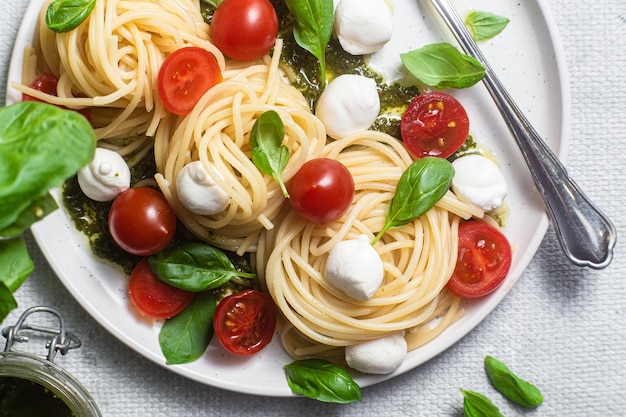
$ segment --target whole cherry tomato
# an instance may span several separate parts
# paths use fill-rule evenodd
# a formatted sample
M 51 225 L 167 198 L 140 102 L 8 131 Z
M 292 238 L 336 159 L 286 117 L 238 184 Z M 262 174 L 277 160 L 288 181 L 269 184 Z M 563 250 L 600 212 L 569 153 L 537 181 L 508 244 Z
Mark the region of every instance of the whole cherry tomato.
M 216 9 L 213 15 L 210 26 L 210 33 L 213 43 L 227 56 L 238 61 L 251 61 L 262 57 L 271 49 L 276 40 L 278 32 L 278 19 L 275 9 L 269 0 L 224 0 Z
M 137 187 L 128 189 L 117 196 L 111 206 L 108 217 L 109 229 L 114 240 L 123 250 L 136 255 L 147 256 L 155 253 L 165 248 L 173 238 L 176 228 L 177 219 L 174 212 L 161 192 L 149 187 Z
M 304 218 L 313 223 L 318 224 L 328 223 L 336 220 L 348 210 L 354 197 L 355 189 L 353 177 L 347 168 L 338 161 L 327 158 L 317 158 L 306 162 L 290 180 L 287 185 L 290 203 L 293 209 Z

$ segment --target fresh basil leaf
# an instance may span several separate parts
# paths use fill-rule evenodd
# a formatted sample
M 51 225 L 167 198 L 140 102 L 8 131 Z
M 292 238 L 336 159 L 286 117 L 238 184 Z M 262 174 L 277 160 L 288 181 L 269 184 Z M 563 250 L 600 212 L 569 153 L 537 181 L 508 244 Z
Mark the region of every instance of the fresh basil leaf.
M 24 101 L 0 109 L 0 165 L 4 171 L 0 178 L 0 232 L 12 227 L 18 230 L 25 229 L 25 219 L 35 220 L 41 218 L 37 215 L 30 215 L 26 212 L 36 207 L 42 208 L 47 198 L 48 190 L 62 184 L 64 180 L 75 174 L 80 168 L 90 162 L 93 157 L 96 144 L 96 139 L 93 129 L 85 118 L 77 112 L 34 101 Z
M 512 401 L 520 405 L 530 408 L 538 407 L 543 402 L 543 397 L 539 389 L 530 383 L 518 377 L 502 362 L 490 356 L 485 356 L 485 370 L 493 386 L 503 395 Z
M 12 294 L 17 290 L 30 275 L 34 269 L 34 265 L 29 255 L 25 241 L 21 238 L 14 238 L 6 240 L 0 240 L 0 323 L 4 320 L 10 311 L 17 307 L 17 303 Z
M 477 41 L 489 39 L 497 35 L 503 31 L 510 21 L 508 18 L 493 14 L 493 13 L 482 11 L 472 11 L 467 17 L 465 23 L 471 30 L 473 39 Z
M 414 220 L 425 213 L 437 203 L 447 193 L 454 174 L 454 169 L 451 163 L 444 158 L 430 157 L 426 157 L 415 160 L 405 171 L 398 182 L 395 194 L 387 208 L 385 222 L 382 229 L 371 244 L 375 244 L 384 234 L 388 229 L 402 226 Z
M 47 9 L 45 18 L 47 27 L 53 31 L 59 33 L 71 31 L 80 25 L 90 14 L 96 5 L 96 0 L 54 0 L 49 5 Z
M 360 387 L 351 377 L 346 370 L 325 360 L 319 359 L 308 359 L 295 361 L 285 366 L 289 388 L 295 393 L 324 402 L 345 403 L 360 401 L 362 396 Z
M 308 51 L 318 59 L 320 64 L 320 81 L 322 88 L 326 83 L 326 65 L 325 54 L 328 43 L 332 34 L 333 26 L 334 7 L 332 0 L 284 0 L 290 12 L 295 18 L 296 22 L 294 29 L 294 36 L 297 43 L 304 49 Z
M 17 308 L 17 303 L 11 291 L 4 282 L 0 281 L 0 323 L 4 320 L 13 309 Z
M 461 389 L 464 399 L 464 412 L 466 417 L 504 417 L 496 405 L 488 398 L 484 395 L 478 392 Z
M 445 42 L 425 46 L 400 55 L 404 67 L 421 82 L 429 86 L 437 88 L 466 88 L 475 85 L 485 76 L 485 68 L 479 61 L 472 57 L 461 53 L 457 48 Z
M 11 292 L 16 291 L 32 272 L 35 267 L 29 255 L 24 238 L 12 238 L 14 239 L 0 240 L 0 282 L 3 282 Z
M 217 297 L 213 292 L 207 291 L 196 295 L 191 303 L 181 312 L 164 322 L 159 334 L 159 343 L 163 354 L 168 364 L 180 364 L 192 362 L 199 358 L 206 350 L 214 333 L 213 324 L 213 319 L 217 303 Z
M 58 208 L 57 204 L 53 197 L 48 192 L 44 196 L 37 200 L 32 202 L 30 206 L 24 208 L 18 216 L 13 224 L 6 228 L 0 231 L 0 236 L 9 237 L 20 235 L 34 223 L 40 220 Z
M 284 125 L 277 112 L 271 110 L 263 113 L 255 122 L 251 131 L 250 138 L 251 153 L 253 162 L 261 172 L 272 176 L 279 184 L 284 196 L 288 199 L 289 195 L 282 177 L 282 173 L 288 162 L 290 155 L 289 148 L 283 144 L 284 134 Z
M 186 243 L 181 245 L 171 245 L 163 251 L 149 257 L 150 266 L 154 274 L 160 279 L 178 288 L 194 292 L 200 292 L 216 288 L 226 283 L 235 277 L 254 278 L 254 274 L 238 271 L 225 253 L 209 245 L 200 243 Z

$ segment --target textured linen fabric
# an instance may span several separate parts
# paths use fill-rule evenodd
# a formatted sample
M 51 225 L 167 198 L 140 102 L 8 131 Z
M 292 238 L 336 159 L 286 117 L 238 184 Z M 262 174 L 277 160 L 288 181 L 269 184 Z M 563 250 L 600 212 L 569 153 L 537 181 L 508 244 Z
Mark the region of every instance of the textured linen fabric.
M 479 391 L 489 396 L 506 416 L 560 416 L 601 417 L 626 415 L 626 254 L 619 237 L 613 263 L 606 269 L 599 271 L 572 266 L 562 254 L 551 227 L 538 252 L 509 295 L 478 327 L 449 349 L 427 363 L 403 375 L 363 390 L 363 401 L 347 405 L 326 404 L 303 398 L 270 398 L 229 392 L 190 381 L 148 361 L 117 340 L 95 322 L 70 295 L 52 271 L 30 235 L 27 240 L 36 266 L 35 272 L 16 294 L 20 306 L 0 327 L 10 324 L 29 306 L 48 305 L 59 308 L 67 320 L 68 328 L 81 338 L 84 346 L 55 361 L 75 376 L 94 396 L 104 416 L 192 417 L 197 416 L 441 416 L 458 417 L 463 415 L 460 388 Z M 571 81 L 571 132 L 567 169 L 586 192 L 614 221 L 621 238 L 626 231 L 624 209 L 626 202 L 625 159 L 626 139 L 626 2 L 622 0 L 547 0 L 559 30 Z M 545 403 L 532 412 L 512 405 L 496 393 L 487 380 L 483 368 L 485 354 L 493 355 L 540 388 L 545 396 Z M 0 16 L 0 99 L 4 102 L 7 67 L 16 32 L 28 0 L 3 1 Z

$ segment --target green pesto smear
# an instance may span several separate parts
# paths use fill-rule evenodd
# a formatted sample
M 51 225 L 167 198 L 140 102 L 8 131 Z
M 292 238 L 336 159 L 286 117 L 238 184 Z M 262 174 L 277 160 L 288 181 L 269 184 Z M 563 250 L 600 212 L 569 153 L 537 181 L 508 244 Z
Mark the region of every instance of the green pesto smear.
M 74 414 L 66 403 L 59 398 L 52 392 L 41 385 L 29 380 L 16 377 L 0 377 L 0 417 L 73 417 Z

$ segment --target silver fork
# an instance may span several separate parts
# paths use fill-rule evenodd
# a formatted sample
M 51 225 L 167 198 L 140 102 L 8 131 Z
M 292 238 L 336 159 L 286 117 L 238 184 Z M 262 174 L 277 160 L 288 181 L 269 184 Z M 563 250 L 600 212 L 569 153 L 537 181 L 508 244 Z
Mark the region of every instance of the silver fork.
M 612 223 L 589 199 L 567 173 L 565 168 L 523 114 L 506 90 L 490 66 L 458 14 L 448 0 L 430 0 L 466 53 L 481 62 L 487 71 L 483 81 L 496 104 L 519 148 L 532 176 L 533 180 L 543 199 L 563 251 L 574 264 L 599 269 L 605 268 L 611 262 L 616 241 L 616 229 Z

